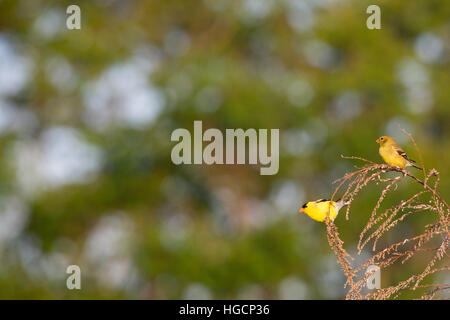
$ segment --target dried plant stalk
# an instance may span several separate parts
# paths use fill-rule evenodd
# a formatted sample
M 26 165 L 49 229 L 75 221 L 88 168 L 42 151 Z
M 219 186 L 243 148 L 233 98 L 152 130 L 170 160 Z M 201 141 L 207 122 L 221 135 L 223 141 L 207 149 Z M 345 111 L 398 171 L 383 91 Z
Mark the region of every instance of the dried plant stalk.
M 436 169 L 426 170 L 418 147 L 411 135 L 404 131 L 410 138 L 418 152 L 423 172 L 423 180 L 405 169 L 384 164 L 377 164 L 366 159 L 358 157 L 342 157 L 347 159 L 360 160 L 367 163 L 364 167 L 347 174 L 334 182 L 338 184 L 332 196 L 332 200 L 338 192 L 343 192 L 343 198 L 349 201 L 345 218 L 349 219 L 351 204 L 357 197 L 362 190 L 370 184 L 385 184 L 363 230 L 361 231 L 357 247 L 359 255 L 366 246 L 372 242 L 372 257 L 357 266 L 352 266 L 351 261 L 355 259 L 345 250 L 337 228 L 333 221 L 327 220 L 327 236 L 329 244 L 334 252 L 347 280 L 345 286 L 349 288 L 345 299 L 384 299 L 397 298 L 405 289 L 414 291 L 421 287 L 431 289 L 417 299 L 434 299 L 439 293 L 450 292 L 450 284 L 439 284 L 431 285 L 422 283 L 427 276 L 439 272 L 446 272 L 450 271 L 450 266 L 436 267 L 448 256 L 447 251 L 450 244 L 449 226 L 450 222 L 450 207 L 438 192 L 439 182 L 439 173 Z M 382 270 L 397 264 L 402 264 L 406 261 L 426 253 L 434 253 L 425 265 L 422 272 L 411 275 L 405 280 L 385 288 L 378 289 L 363 295 L 363 290 L 370 273 L 357 277 L 371 265 L 376 265 Z M 377 251 L 377 245 L 386 233 L 405 221 L 408 217 L 426 214 L 436 218 L 434 222 L 423 227 L 422 232 L 414 236 L 406 238 Z M 381 211 L 384 199 L 396 190 L 398 182 L 406 178 L 408 183 L 421 185 L 423 189 L 404 200 L 391 207 Z M 383 177 L 386 172 L 398 172 L 398 176 L 387 178 Z M 426 247 L 432 241 L 438 241 L 440 245 L 432 247 Z M 434 179 L 434 183 L 429 182 Z

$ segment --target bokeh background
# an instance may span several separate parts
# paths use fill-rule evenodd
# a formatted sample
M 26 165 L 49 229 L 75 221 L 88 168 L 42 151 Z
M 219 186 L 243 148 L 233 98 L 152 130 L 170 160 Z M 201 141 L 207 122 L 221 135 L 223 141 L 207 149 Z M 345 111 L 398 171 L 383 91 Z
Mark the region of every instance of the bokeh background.
M 361 163 L 340 158 L 341 154 L 361 156 L 381 163 L 375 139 L 382 134 L 392 134 L 412 158 L 418 158 L 413 147 L 397 126 L 407 129 L 417 140 L 428 168 L 435 167 L 441 174 L 441 193 L 450 200 L 450 40 L 450 2 L 438 0 L 356 1 L 334 0 L 258 0 L 74 1 L 0 0 L 0 298 L 30 298 L 235 299 L 341 299 L 345 296 L 344 277 L 326 240 L 325 226 L 297 212 L 303 202 L 330 196 L 335 186 L 332 182 Z M 172 130 L 179 128 L 193 129 L 193 120 L 202 120 L 204 128 L 280 128 L 280 170 L 276 176 L 260 176 L 258 165 L 176 166 L 170 160 Z M 350 254 L 355 254 L 356 241 L 379 195 L 376 185 L 363 192 L 354 203 L 348 222 L 342 214 L 335 221 Z M 382 272 L 382 287 L 392 285 L 423 269 L 427 257 Z M 418 215 L 393 229 L 379 245 L 419 232 L 431 218 Z M 82 291 L 66 289 L 66 267 L 72 263 L 82 267 Z M 82 30 L 67 30 L 65 10 L 71 3 L 81 6 Z M 380 5 L 382 30 L 366 29 L 366 7 L 371 4 Z M 392 204 L 418 189 L 404 181 L 385 204 Z M 428 283 L 450 282 L 448 273 L 427 277 Z M 356 259 L 359 263 L 373 254 L 367 249 Z

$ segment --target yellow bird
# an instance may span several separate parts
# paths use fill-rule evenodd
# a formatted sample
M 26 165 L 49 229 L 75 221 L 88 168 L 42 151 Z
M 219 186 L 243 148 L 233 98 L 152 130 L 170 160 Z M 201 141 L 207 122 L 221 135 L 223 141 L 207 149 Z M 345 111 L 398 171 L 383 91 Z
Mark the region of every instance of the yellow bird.
M 380 144 L 379 153 L 383 159 L 386 163 L 393 166 L 397 166 L 403 168 L 410 166 L 414 167 L 420 170 L 423 169 L 416 165 L 414 160 L 410 159 L 402 149 L 391 136 L 382 136 L 375 141 Z
M 324 222 L 326 217 L 329 216 L 333 222 L 339 211 L 343 206 L 348 205 L 349 202 L 341 199 L 336 202 L 325 199 L 321 199 L 305 203 L 299 211 L 304 213 L 314 220 L 321 222 Z

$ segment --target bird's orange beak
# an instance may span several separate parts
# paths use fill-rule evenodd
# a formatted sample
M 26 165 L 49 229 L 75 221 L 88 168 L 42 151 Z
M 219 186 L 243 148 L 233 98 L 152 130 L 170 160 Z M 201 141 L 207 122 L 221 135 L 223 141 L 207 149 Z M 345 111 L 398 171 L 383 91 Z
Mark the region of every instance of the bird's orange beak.
M 380 143 L 380 139 L 378 138 L 376 141 L 376 143 Z
M 299 211 L 300 212 L 304 212 L 304 208 L 300 208 Z

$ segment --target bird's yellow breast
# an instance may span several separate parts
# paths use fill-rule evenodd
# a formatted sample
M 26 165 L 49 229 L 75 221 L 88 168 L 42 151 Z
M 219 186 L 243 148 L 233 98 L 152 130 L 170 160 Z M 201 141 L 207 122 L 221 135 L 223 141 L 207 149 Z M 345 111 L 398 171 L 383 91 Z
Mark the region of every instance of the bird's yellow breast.
M 385 146 L 380 146 L 379 151 L 379 153 L 383 159 L 387 164 L 404 168 L 406 164 L 406 159 L 399 155 L 396 150 L 389 145 Z
M 304 210 L 305 213 L 311 218 L 317 221 L 322 222 L 324 221 L 328 214 L 333 221 L 335 219 L 338 213 L 338 211 L 335 207 L 336 203 L 331 201 L 324 201 L 322 202 L 312 202 L 308 203 L 306 208 Z

